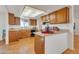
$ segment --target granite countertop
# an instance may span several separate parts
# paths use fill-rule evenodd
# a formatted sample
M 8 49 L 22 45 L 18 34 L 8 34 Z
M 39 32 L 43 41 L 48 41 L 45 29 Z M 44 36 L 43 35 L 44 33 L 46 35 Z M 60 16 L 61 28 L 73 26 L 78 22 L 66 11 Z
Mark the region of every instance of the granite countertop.
M 52 34 L 48 33 L 45 34 L 41 32 L 34 32 L 36 35 L 45 36 L 55 35 L 64 33 L 68 33 L 70 31 L 68 30 L 59 30 L 61 31 L 57 31 L 54 33 L 50 33 Z

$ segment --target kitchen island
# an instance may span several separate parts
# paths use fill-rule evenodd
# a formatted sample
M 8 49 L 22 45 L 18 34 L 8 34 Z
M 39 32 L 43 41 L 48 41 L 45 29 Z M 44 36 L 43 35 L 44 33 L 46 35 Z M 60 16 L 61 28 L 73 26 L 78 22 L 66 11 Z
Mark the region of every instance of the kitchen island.
M 34 33 L 36 34 L 35 45 L 35 53 L 40 54 L 60 54 L 64 52 L 68 47 L 67 43 L 68 45 L 68 41 L 69 37 L 68 38 L 69 31 L 65 30 L 61 30 L 59 31 L 51 34 L 47 33 L 38 32 Z

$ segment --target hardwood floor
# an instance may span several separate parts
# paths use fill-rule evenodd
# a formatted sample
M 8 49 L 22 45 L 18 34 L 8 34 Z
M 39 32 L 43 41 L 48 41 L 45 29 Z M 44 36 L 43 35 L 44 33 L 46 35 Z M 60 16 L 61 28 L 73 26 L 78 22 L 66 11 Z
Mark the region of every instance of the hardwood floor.
M 65 51 L 64 54 L 79 54 L 79 35 L 75 35 L 74 42 L 74 48 L 76 49 L 72 50 L 69 49 Z
M 30 38 L 21 39 L 18 41 L 11 43 L 8 45 L 6 45 L 2 43 L 0 43 L 0 54 L 35 54 L 34 47 L 34 40 L 35 38 L 34 37 L 30 37 Z M 76 49 L 72 50 L 69 49 L 64 52 L 64 54 L 79 54 L 79 36 L 75 36 L 74 42 L 75 44 L 75 48 Z
M 34 50 L 34 38 L 32 37 L 29 38 L 21 39 L 18 41 L 11 43 L 8 45 L 1 45 L 0 48 L 0 54 L 34 54 L 35 53 Z

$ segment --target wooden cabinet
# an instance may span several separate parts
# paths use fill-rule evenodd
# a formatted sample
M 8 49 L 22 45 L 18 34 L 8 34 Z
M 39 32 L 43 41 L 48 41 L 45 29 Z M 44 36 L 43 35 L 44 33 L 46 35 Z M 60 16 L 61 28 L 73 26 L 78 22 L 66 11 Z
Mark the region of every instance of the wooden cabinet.
M 41 17 L 41 21 L 42 23 L 47 21 L 46 20 L 47 15 L 45 15 Z
M 69 10 L 66 6 L 66 8 L 61 9 L 56 12 L 57 22 L 55 22 L 59 24 L 62 23 L 68 23 L 69 21 Z
M 31 34 L 30 30 L 19 30 L 17 31 L 9 31 L 9 42 L 14 42 L 20 40 L 18 39 L 23 39 L 31 36 L 29 35 Z
M 14 25 L 15 23 L 14 14 L 10 13 L 8 13 L 9 19 L 9 25 Z
M 43 44 L 45 44 L 43 39 L 42 41 L 42 37 L 37 35 L 35 37 L 35 41 L 34 45 L 35 53 L 38 54 L 44 54 L 44 49 L 45 51 L 44 47 L 45 45 Z
M 16 31 L 9 31 L 9 42 L 11 42 L 18 41 L 17 36 L 18 36 Z
M 20 25 L 20 18 L 15 16 L 13 15 L 15 14 L 9 13 L 8 12 L 9 20 L 9 25 Z
M 22 38 L 26 38 L 28 33 L 27 32 L 26 30 L 22 30 L 21 33 Z
M 49 23 L 51 24 L 55 24 L 57 21 L 56 16 L 56 12 L 49 14 Z
M 37 25 L 37 20 L 35 19 L 30 19 L 30 25 L 34 26 Z
M 25 38 L 30 37 L 31 32 L 29 31 L 31 30 L 19 30 L 18 33 L 18 39 L 22 39 Z
M 69 8 L 67 7 L 60 9 L 51 13 L 50 12 L 47 16 L 50 18 L 48 19 L 50 24 L 58 24 L 69 23 Z M 41 17 L 42 22 L 45 22 L 47 18 L 46 19 L 46 15 Z
M 20 18 L 19 17 L 15 17 L 15 25 L 20 25 Z

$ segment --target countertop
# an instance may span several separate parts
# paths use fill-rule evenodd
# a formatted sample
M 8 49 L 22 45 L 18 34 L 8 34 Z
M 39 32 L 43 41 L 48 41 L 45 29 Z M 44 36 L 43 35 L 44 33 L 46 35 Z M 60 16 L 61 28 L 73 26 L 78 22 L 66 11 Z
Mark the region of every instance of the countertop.
M 41 32 L 34 32 L 36 35 L 45 36 L 55 35 L 65 33 L 69 33 L 69 30 L 62 29 L 62 30 L 56 32 L 51 34 L 49 33 L 45 34 Z

